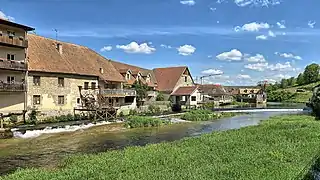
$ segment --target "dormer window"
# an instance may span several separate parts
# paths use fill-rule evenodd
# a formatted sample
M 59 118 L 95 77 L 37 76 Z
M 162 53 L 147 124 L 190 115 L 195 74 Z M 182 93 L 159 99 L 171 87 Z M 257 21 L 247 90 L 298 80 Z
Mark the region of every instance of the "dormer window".
M 127 73 L 126 76 L 126 80 L 130 80 L 130 73 Z

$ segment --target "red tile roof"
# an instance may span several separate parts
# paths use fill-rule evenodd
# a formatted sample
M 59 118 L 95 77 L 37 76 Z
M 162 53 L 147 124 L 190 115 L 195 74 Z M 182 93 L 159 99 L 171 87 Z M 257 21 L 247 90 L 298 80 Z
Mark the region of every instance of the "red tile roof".
M 172 92 L 177 84 L 182 74 L 189 69 L 185 66 L 181 66 L 183 67 L 174 67 L 160 68 L 156 68 L 153 70 L 158 84 L 157 89 L 158 91 L 167 92 Z
M 29 34 L 28 37 L 29 41 L 28 54 L 28 71 L 34 71 L 56 73 L 77 74 L 79 75 L 96 76 L 102 79 L 102 80 L 118 82 L 124 82 L 124 78 L 122 76 L 110 62 L 100 55 L 94 51 L 86 47 L 69 43 L 58 41 L 35 35 Z M 62 44 L 62 53 L 61 55 L 57 49 L 57 43 Z M 100 71 L 101 67 L 103 70 L 103 75 Z
M 193 94 L 198 87 L 196 86 L 183 86 L 181 87 L 180 87 L 171 94 L 171 95 L 178 96 L 189 95 Z

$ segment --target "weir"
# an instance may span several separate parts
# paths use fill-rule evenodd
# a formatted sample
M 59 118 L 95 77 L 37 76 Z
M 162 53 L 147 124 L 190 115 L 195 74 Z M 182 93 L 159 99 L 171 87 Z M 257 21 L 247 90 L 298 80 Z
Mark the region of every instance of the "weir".
M 223 110 L 225 109 L 221 109 L 219 110 L 213 110 L 215 111 L 222 112 L 241 113 L 251 113 L 268 112 L 302 112 L 307 110 L 301 109 L 229 109 Z

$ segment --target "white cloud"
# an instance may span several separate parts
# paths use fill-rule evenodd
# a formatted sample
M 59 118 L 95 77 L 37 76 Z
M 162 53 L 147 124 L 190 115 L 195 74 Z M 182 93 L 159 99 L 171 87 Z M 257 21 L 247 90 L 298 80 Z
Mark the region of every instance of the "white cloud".
M 276 35 L 274 34 L 275 33 L 270 30 L 268 32 L 268 35 L 271 37 L 276 37 Z
M 286 27 L 284 23 L 284 20 L 281 24 L 281 22 L 278 22 L 276 23 L 279 28 L 281 29 L 285 29 Z
M 267 38 L 267 36 L 263 35 L 258 35 L 260 36 L 256 36 L 256 40 L 266 40 Z
M 257 32 L 261 29 L 269 29 L 270 27 L 271 26 L 267 23 L 263 23 L 251 22 L 251 23 L 245 24 L 242 26 L 243 27 L 237 26 L 233 29 L 237 32 L 241 30 L 246 31 L 253 32 Z
M 242 60 L 243 55 L 239 50 L 235 49 L 232 50 L 228 52 L 224 52 L 216 56 L 217 58 L 217 59 L 221 60 L 234 61 L 238 61 Z
M 163 44 L 159 45 L 164 48 L 171 49 L 172 47 L 173 46 Z
M 210 10 L 214 12 L 215 10 L 216 12 L 217 8 L 214 8 L 210 7 Z
M 109 51 L 111 51 L 113 49 L 112 46 L 105 46 L 99 50 L 102 52 Z
M 248 64 L 244 66 L 245 68 L 258 71 L 263 71 L 267 68 L 268 64 L 269 63 L 257 63 L 255 64 Z
M 178 48 L 177 49 L 180 55 L 187 56 L 192 55 L 196 50 L 196 48 L 194 46 L 190 45 L 184 45 L 182 46 L 181 46 Z
M 239 6 L 242 7 L 249 6 L 247 5 L 252 5 L 260 7 L 266 6 L 267 7 L 271 5 L 278 5 L 282 2 L 279 0 L 234 0 L 234 3 Z
M 148 44 L 146 43 L 139 44 L 136 42 L 131 42 L 130 44 L 126 45 L 117 45 L 116 47 L 117 49 L 121 49 L 128 53 L 137 53 L 146 54 L 150 54 L 156 51 L 156 49 L 152 47 L 148 46 Z
M 201 72 L 202 74 L 215 75 L 219 75 L 223 74 L 223 71 L 218 69 L 207 69 L 209 70 L 205 70 Z
M 209 58 L 210 58 L 214 57 L 211 55 L 206 56 Z
M 316 23 L 315 21 L 310 21 L 309 20 L 308 25 L 310 28 L 314 28 L 314 27 Z
M 290 75 L 278 74 L 274 76 L 274 78 L 279 79 L 289 79 L 291 76 Z
M 193 0 L 181 0 L 180 3 L 184 5 L 188 5 L 191 6 L 195 5 L 196 2 Z
M 291 53 L 283 53 L 275 52 L 275 54 L 285 58 L 289 58 L 298 60 L 302 60 L 302 57 L 295 55 Z
M 266 62 L 266 60 L 263 55 L 259 54 L 255 54 L 257 55 L 245 58 L 248 62 L 251 62 L 262 63 Z
M 240 74 L 236 77 L 239 79 L 251 79 L 251 76 L 250 75 Z
M 4 19 L 9 21 L 13 21 L 16 19 L 14 17 L 8 16 L 1 11 L 0 12 L 0 19 Z
M 219 22 L 221 21 L 216 21 L 217 24 L 221 23 Z

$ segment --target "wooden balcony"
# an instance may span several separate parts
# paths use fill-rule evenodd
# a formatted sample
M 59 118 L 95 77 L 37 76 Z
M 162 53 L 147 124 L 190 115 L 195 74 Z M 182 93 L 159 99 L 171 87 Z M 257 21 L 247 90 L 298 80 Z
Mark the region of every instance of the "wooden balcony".
M 28 40 L 24 39 L 23 37 L 9 36 L 5 34 L 2 34 L 0 37 L 0 44 L 7 46 L 13 47 L 26 48 L 28 47 Z
M 132 96 L 136 96 L 136 91 L 131 89 L 102 89 L 100 92 L 101 94 L 105 96 L 118 97 Z
M 18 70 L 26 71 L 27 69 L 27 68 L 26 64 L 22 61 L 12 61 L 8 60 L 0 59 L 0 69 Z
M 23 92 L 27 89 L 26 88 L 25 84 L 21 82 L 22 83 L 6 83 L 0 82 L 0 92 Z

